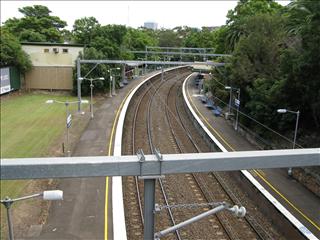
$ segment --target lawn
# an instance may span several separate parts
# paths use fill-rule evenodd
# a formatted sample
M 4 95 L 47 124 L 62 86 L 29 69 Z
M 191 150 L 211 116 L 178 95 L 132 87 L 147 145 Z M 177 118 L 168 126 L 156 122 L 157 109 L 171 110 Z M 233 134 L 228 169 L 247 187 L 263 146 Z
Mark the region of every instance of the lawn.
M 66 117 L 66 108 L 64 104 L 59 104 L 55 103 L 51 104 L 46 103 L 47 99 L 52 99 L 60 101 L 77 101 L 76 97 L 56 95 L 31 93 L 29 94 L 7 96 L 1 97 L 1 158 L 43 157 L 48 155 L 51 148 L 56 145 L 58 140 L 64 134 Z M 21 194 L 30 181 L 1 181 L 0 196 L 2 200 L 6 196 L 13 198 L 21 195 Z M 76 112 L 77 108 L 77 104 L 71 104 L 69 108 L 72 113 Z
M 48 155 L 50 147 L 56 143 L 57 139 L 64 134 L 65 128 L 66 108 L 64 104 L 59 104 L 55 103 L 51 104 L 46 103 L 47 99 L 52 99 L 60 101 L 76 101 L 77 97 L 52 95 L 44 94 L 27 94 L 19 96 L 7 96 L 1 99 L 1 158 L 43 157 Z M 3 181 L 1 184 L 1 199 L 6 195 L 14 198 L 24 187 L 20 180 L 18 186 L 16 185 L 16 181 Z M 77 104 L 71 104 L 69 108 L 71 112 L 75 112 L 77 108 Z

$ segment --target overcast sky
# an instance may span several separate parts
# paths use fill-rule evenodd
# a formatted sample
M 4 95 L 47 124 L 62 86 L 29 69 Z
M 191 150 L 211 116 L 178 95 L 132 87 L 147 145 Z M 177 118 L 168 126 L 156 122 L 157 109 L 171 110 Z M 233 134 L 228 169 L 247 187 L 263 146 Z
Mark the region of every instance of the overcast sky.
M 172 28 L 178 26 L 182 26 L 186 25 L 190 27 L 215 26 L 219 26 L 225 24 L 227 11 L 236 7 L 237 1 L 147 1 L 7 1 L 1 0 L 1 24 L 9 18 L 15 17 L 19 18 L 23 16 L 18 12 L 18 8 L 37 4 L 46 6 L 52 11 L 51 15 L 60 17 L 62 20 L 66 21 L 68 25 L 67 29 L 71 30 L 75 20 L 84 17 L 94 16 L 102 25 L 113 24 L 120 24 L 130 26 L 136 28 L 144 25 L 144 23 L 149 21 L 158 23 L 158 28 Z M 280 4 L 285 5 L 290 1 L 279 1 Z

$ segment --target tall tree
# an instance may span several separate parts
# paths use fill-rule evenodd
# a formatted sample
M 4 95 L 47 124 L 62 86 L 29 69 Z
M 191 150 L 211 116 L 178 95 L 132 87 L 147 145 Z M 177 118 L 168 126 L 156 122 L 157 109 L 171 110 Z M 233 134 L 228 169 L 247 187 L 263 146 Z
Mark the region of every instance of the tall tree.
M 247 18 L 261 14 L 265 14 L 272 15 L 278 13 L 282 8 L 282 6 L 273 0 L 241 0 L 237 5 L 234 10 L 229 10 L 227 17 L 228 34 L 226 36 L 227 45 L 230 50 L 234 49 L 236 44 L 239 40 L 241 36 L 245 34 L 245 23 L 247 20 Z
M 282 67 L 283 73 L 286 79 L 285 85 L 284 100 L 288 103 L 288 107 L 302 112 L 301 116 L 304 127 L 314 131 L 320 132 L 320 51 L 319 47 L 320 37 L 320 1 L 312 1 L 298 0 L 289 5 L 287 15 L 288 18 L 287 27 L 291 40 L 294 39 L 296 44 L 290 44 L 283 55 Z
M 264 14 L 259 15 L 246 18 L 243 22 L 245 27 L 244 29 L 245 33 L 240 39 L 236 45 L 231 59 L 231 63 L 227 66 L 222 76 L 218 75 L 218 79 L 225 85 L 241 88 L 241 95 L 242 109 L 251 116 L 260 121 L 274 127 L 278 123 L 274 112 L 277 107 L 278 102 L 280 98 L 284 83 L 280 68 L 280 64 L 282 48 L 285 38 L 284 24 L 282 18 L 276 15 Z
M 67 24 L 58 17 L 50 15 L 51 11 L 45 6 L 37 5 L 33 5 L 35 6 L 30 6 L 19 8 L 19 12 L 20 12 L 25 16 L 19 19 L 15 18 L 8 19 L 4 24 L 4 28 L 17 37 L 21 41 L 26 41 L 35 42 L 39 41 L 44 42 L 62 42 L 63 40 L 61 33 L 63 29 Z
M 100 64 L 94 68 L 95 67 L 91 64 L 81 64 L 81 71 L 83 75 L 89 78 L 99 78 L 104 76 L 105 80 L 96 80 L 94 86 L 94 91 L 97 92 L 105 92 L 108 87 L 110 86 L 109 83 L 108 78 L 109 80 L 108 66 L 104 64 Z M 79 58 L 82 59 L 105 59 L 104 55 L 99 51 L 92 47 L 88 47 L 84 49 L 83 55 L 80 51 Z M 81 91 L 83 95 L 90 95 L 90 81 L 84 80 L 81 84 Z M 77 92 L 77 75 L 75 67 L 74 69 L 73 76 L 74 76 L 73 87 L 73 91 L 75 95 Z
M 96 18 L 92 17 L 86 17 L 79 19 L 75 20 L 75 23 L 74 23 L 72 32 L 74 40 L 77 43 L 88 45 L 91 43 L 92 39 L 96 36 L 97 32 L 97 28 L 101 26 L 100 25 Z
M 0 55 L 0 65 L 1 67 L 10 66 L 17 66 L 20 70 L 23 73 L 31 68 L 32 65 L 28 55 L 22 50 L 19 40 L 12 34 L 2 27 L 1 26 L 1 31 L 0 44 L 1 48 Z
M 124 38 L 124 43 L 126 48 L 132 50 L 145 50 L 145 46 L 156 46 L 157 44 L 157 40 L 154 36 L 150 35 L 148 31 L 144 29 L 137 29 L 129 28 Z
M 182 38 L 179 38 L 178 34 L 174 31 L 170 29 L 162 29 L 158 31 L 159 46 L 164 47 L 168 46 L 169 47 L 178 47 L 182 46 Z

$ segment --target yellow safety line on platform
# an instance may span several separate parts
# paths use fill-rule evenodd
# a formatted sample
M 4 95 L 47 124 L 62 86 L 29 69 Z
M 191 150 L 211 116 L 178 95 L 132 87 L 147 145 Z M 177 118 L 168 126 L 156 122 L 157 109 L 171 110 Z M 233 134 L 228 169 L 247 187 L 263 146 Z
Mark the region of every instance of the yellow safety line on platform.
M 126 100 L 130 94 L 133 90 L 134 89 L 131 89 L 122 101 L 119 108 L 118 109 L 114 120 L 110 137 L 109 141 L 108 150 L 108 156 L 111 156 L 113 141 L 114 136 L 115 132 L 115 128 L 117 123 L 120 112 Z M 105 222 L 104 235 L 104 239 L 107 240 L 108 240 L 108 194 L 109 190 L 108 186 L 109 182 L 109 177 L 106 177 L 106 184 L 105 203 Z
M 193 106 L 197 112 L 205 122 L 210 129 L 214 131 L 223 142 L 233 151 L 235 151 L 235 150 L 221 135 L 217 130 L 213 128 L 207 120 L 201 113 L 198 109 L 193 102 L 193 101 L 189 93 L 189 90 L 187 86 L 187 94 Z
M 276 193 L 285 201 L 295 210 L 304 218 L 316 228 L 320 231 L 320 226 L 318 225 L 312 220 L 308 217 L 292 203 L 282 194 L 281 194 L 279 190 L 278 190 L 269 182 L 256 170 L 253 171 L 257 174 L 257 175 L 263 181 Z M 214 129 L 206 119 L 200 112 L 196 106 L 195 105 L 190 95 L 189 90 L 186 83 L 187 93 L 188 97 L 191 102 L 192 105 L 196 110 L 201 117 L 205 122 L 219 137 L 232 151 L 236 151 L 221 135 L 218 131 Z
M 308 217 L 292 203 L 282 194 L 270 183 L 257 171 L 255 169 L 254 171 L 268 186 L 280 196 L 294 209 L 300 214 L 307 220 L 316 228 L 320 231 L 320 226 L 318 225 L 314 222 Z

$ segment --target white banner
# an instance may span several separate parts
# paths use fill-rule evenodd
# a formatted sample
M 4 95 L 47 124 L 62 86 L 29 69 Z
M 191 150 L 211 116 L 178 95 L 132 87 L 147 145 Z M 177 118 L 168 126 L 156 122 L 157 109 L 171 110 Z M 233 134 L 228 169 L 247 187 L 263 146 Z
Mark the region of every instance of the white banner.
M 10 73 L 9 68 L 1 68 L 0 83 L 0 94 L 1 94 L 5 93 L 10 92 L 11 88 L 10 81 Z

